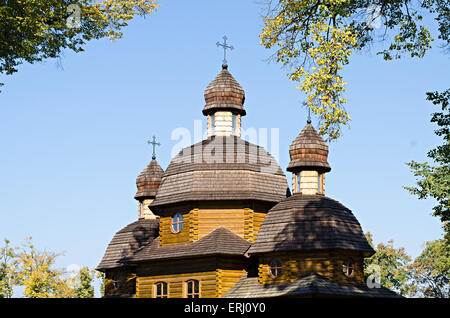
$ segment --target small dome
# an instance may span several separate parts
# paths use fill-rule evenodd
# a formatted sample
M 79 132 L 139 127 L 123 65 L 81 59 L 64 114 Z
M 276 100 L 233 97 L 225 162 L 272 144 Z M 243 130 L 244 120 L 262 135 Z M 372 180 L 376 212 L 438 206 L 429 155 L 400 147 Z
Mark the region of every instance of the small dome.
M 160 166 L 155 159 L 153 159 L 148 165 L 139 175 L 136 180 L 136 184 L 138 190 L 134 198 L 138 200 L 146 198 L 154 198 L 161 182 L 162 177 L 164 173 L 164 171 Z
M 327 161 L 328 151 L 328 147 L 326 143 L 313 127 L 309 121 L 308 123 L 292 143 L 291 143 L 289 151 L 291 160 L 287 168 L 288 171 L 293 172 L 310 168 L 328 173 L 331 169 Z
M 237 81 L 233 77 L 224 65 L 222 70 L 216 77 L 207 87 L 204 93 L 206 104 L 203 110 L 203 114 L 207 115 L 216 110 L 231 110 L 240 115 L 245 116 L 246 112 L 243 106 L 245 98 L 245 94 L 243 89 Z

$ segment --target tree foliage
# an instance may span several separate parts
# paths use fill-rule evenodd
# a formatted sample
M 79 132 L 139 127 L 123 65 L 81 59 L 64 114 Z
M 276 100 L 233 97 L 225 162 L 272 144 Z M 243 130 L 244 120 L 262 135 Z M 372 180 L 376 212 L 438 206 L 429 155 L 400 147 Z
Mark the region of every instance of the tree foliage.
M 367 233 L 366 237 L 369 242 L 376 252 L 373 256 L 365 259 L 365 274 L 367 275 L 372 274 L 366 270 L 372 264 L 380 266 L 380 282 L 381 286 L 388 288 L 402 295 L 408 295 L 410 287 L 409 285 L 410 275 L 408 266 L 411 261 L 411 257 L 408 255 L 403 247 L 395 249 L 393 240 L 389 240 L 387 244 L 380 243 L 375 247 L 373 244 L 373 239 L 371 233 Z
M 16 271 L 17 263 L 15 259 L 16 254 L 13 248 L 9 246 L 10 241 L 6 239 L 4 241 L 5 244 L 4 247 L 0 248 L 0 298 L 11 298 L 13 294 L 13 287 L 16 282 L 17 278 Z
M 410 269 L 412 275 L 413 283 L 410 294 L 417 297 L 450 298 L 450 247 L 447 241 L 443 239 L 440 240 L 426 242 L 425 247 L 420 256 L 411 264 Z
M 423 23 L 422 11 L 433 14 L 439 25 L 439 37 L 447 48 L 449 44 L 449 8 L 450 0 L 430 0 L 417 2 L 409 0 L 374 0 L 370 1 L 352 0 L 279 0 L 269 2 L 267 14 L 264 19 L 264 27 L 260 35 L 262 45 L 267 48 L 275 48 L 274 59 L 290 69 L 288 75 L 291 80 L 300 82 L 299 89 L 306 94 L 308 107 L 321 119 L 320 134 L 328 136 L 328 140 L 337 139 L 341 133 L 341 126 L 347 124 L 351 118 L 344 106 L 346 102 L 344 95 L 346 83 L 343 79 L 341 72 L 354 51 L 369 47 L 376 41 L 389 42 L 387 47 L 378 52 L 384 59 L 389 60 L 408 54 L 412 57 L 422 57 L 431 46 L 433 39 L 428 29 Z M 384 27 L 378 28 L 378 23 Z
M 8 0 L 0 2 L 0 74 L 10 75 L 17 71 L 17 66 L 25 62 L 33 63 L 48 58 L 56 58 L 60 56 L 63 49 L 69 49 L 75 52 L 83 51 L 83 47 L 89 40 L 107 37 L 113 40 L 122 38 L 122 29 L 137 15 L 145 15 L 153 12 L 159 5 L 153 0 L 103 0 L 99 1 L 91 0 Z
M 53 268 L 56 258 L 62 254 L 37 250 L 33 244 L 31 238 L 26 238 L 26 242 L 22 246 L 22 247 L 17 254 L 17 263 L 19 267 L 17 274 L 19 284 L 25 287 L 23 294 L 28 298 L 66 298 L 74 296 L 73 291 L 63 278 L 61 277 L 62 272 Z
M 0 298 L 8 298 L 13 296 L 13 288 L 16 286 L 24 286 L 23 296 L 29 298 L 90 298 L 94 297 L 94 291 L 93 282 L 95 275 L 95 271 L 86 266 L 77 272 L 75 276 L 67 276 L 65 271 L 53 268 L 57 258 L 63 254 L 37 250 L 32 241 L 31 237 L 27 237 L 21 248 L 17 247 L 13 248 L 9 246 L 9 241 L 5 239 L 5 244 L 0 250 Z
M 90 268 L 86 266 L 81 268 L 75 277 L 74 281 L 74 285 L 73 287 L 76 298 L 94 298 L 94 286 L 92 285 L 95 274 L 95 270 L 88 269 Z
M 435 165 L 431 165 L 427 162 L 423 163 L 419 163 L 412 161 L 406 164 L 413 170 L 414 176 L 418 178 L 417 187 L 405 187 L 412 195 L 417 195 L 419 199 L 424 199 L 430 197 L 437 199 L 437 204 L 433 209 L 433 215 L 439 217 L 445 228 L 447 240 L 450 242 L 450 230 L 449 226 L 450 216 L 450 111 L 449 107 L 450 97 L 450 88 L 442 93 L 435 92 L 431 93 L 427 93 L 427 99 L 436 105 L 440 105 L 442 112 L 437 112 L 432 115 L 431 121 L 437 124 L 439 128 L 435 131 L 436 135 L 443 137 L 445 143 L 428 152 L 428 157 L 434 161 Z

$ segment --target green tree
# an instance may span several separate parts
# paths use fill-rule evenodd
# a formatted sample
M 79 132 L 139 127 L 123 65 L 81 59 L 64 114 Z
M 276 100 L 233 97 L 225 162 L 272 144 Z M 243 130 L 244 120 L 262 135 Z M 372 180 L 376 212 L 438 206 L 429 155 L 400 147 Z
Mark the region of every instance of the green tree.
M 122 38 L 122 30 L 136 15 L 143 16 L 153 12 L 159 5 L 153 0 L 56 0 L 9 0 L 0 2 L 0 74 L 10 75 L 17 71 L 17 66 L 25 62 L 33 63 L 49 58 L 56 58 L 60 56 L 63 49 L 69 49 L 75 52 L 83 52 L 83 47 L 89 40 L 108 37 L 112 40 Z
M 351 118 L 344 106 L 346 102 L 344 95 L 346 83 L 340 73 L 347 63 L 355 50 L 369 49 L 374 42 L 388 43 L 387 47 L 378 52 L 384 59 L 389 60 L 408 54 L 412 57 L 422 57 L 431 46 L 433 39 L 430 32 L 423 22 L 422 11 L 433 15 L 439 26 L 439 37 L 446 50 L 449 46 L 450 0 L 427 0 L 423 1 L 401 0 L 373 0 L 369 1 L 353 0 L 275 0 L 269 2 L 267 12 L 264 18 L 264 27 L 260 35 L 262 45 L 267 48 L 275 48 L 275 54 L 271 57 L 289 69 L 288 75 L 291 80 L 300 82 L 299 90 L 306 94 L 307 105 L 321 120 L 320 134 L 328 136 L 329 141 L 340 137 L 341 126 L 347 124 Z
M 37 250 L 33 244 L 31 237 L 28 237 L 22 247 L 17 253 L 18 275 L 18 284 L 22 285 L 25 287 L 23 295 L 28 298 L 65 298 L 74 297 L 75 295 L 73 290 L 62 277 L 63 272 L 52 268 L 58 256 L 63 255 L 56 253 Z
M 431 197 L 437 200 L 437 204 L 433 209 L 433 215 L 439 217 L 444 226 L 447 241 L 450 242 L 450 226 L 448 222 L 450 221 L 450 111 L 449 107 L 450 95 L 450 88 L 442 93 L 435 92 L 433 93 L 427 93 L 427 99 L 436 105 L 440 105 L 442 112 L 437 112 L 432 115 L 431 122 L 435 123 L 440 127 L 434 132 L 439 136 L 443 137 L 444 141 L 443 144 L 428 152 L 428 157 L 434 161 L 435 165 L 431 165 L 427 162 L 423 163 L 419 163 L 412 161 L 406 164 L 413 170 L 414 176 L 418 178 L 417 187 L 405 187 L 412 195 L 417 195 L 419 199 L 423 199 Z
M 106 277 L 105 273 L 101 272 L 98 272 L 96 277 L 101 279 L 100 292 L 101 297 L 104 297 L 105 295 L 106 278 Z
M 427 297 L 450 298 L 450 249 L 447 241 L 442 239 L 440 240 L 426 242 L 425 247 L 420 256 L 415 259 L 410 268 L 412 275 L 412 286 L 410 293 L 411 296 Z
M 0 298 L 11 298 L 13 294 L 13 287 L 16 283 L 17 275 L 17 264 L 15 260 L 16 255 L 13 248 L 9 246 L 10 241 L 6 239 L 4 240 L 5 244 L 4 247 L 0 248 Z
M 81 268 L 79 272 L 77 274 L 75 278 L 73 289 L 74 289 L 75 297 L 78 298 L 93 298 L 94 296 L 94 287 L 92 284 L 95 274 L 95 270 L 91 270 L 88 266 L 84 266 L 86 267 Z
M 372 233 L 367 233 L 366 237 L 369 243 L 375 249 L 375 254 L 369 258 L 366 258 L 364 262 L 365 275 L 369 275 L 373 273 L 368 270 L 371 264 L 379 266 L 380 272 L 378 273 L 380 276 L 380 285 L 390 289 L 402 295 L 406 295 L 409 293 L 410 285 L 409 286 L 410 275 L 408 267 L 411 261 L 411 257 L 406 253 L 404 248 L 395 248 L 394 245 L 393 240 L 389 240 L 387 244 L 380 243 L 375 247 L 373 243 Z

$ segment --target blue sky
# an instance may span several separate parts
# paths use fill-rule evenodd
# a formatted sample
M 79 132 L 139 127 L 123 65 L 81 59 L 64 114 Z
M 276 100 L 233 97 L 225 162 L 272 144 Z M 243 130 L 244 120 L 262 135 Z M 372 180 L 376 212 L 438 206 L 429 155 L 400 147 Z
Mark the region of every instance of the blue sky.
M 50 60 L 34 65 L 24 64 L 16 75 L 0 78 L 5 84 L 0 95 L 0 238 L 7 237 L 16 245 L 21 244 L 26 236 L 32 236 L 38 248 L 67 253 L 59 261 L 60 268 L 73 264 L 96 267 L 115 232 L 138 218 L 137 202 L 133 198 L 136 191 L 135 178 L 151 159 L 151 148 L 146 143 L 154 133 L 163 145 L 158 148 L 158 161 L 165 170 L 170 160 L 171 149 L 179 141 L 170 139 L 174 128 L 183 127 L 193 131 L 195 120 L 205 120 L 201 112 L 204 105 L 203 91 L 220 70 L 224 52 L 215 45 L 225 33 L 235 48 L 229 56 L 229 70 L 245 90 L 247 116 L 243 118 L 243 128 L 280 128 L 279 165 L 285 170 L 289 161 L 288 146 L 306 124 L 306 111 L 300 106 L 304 97 L 288 79 L 279 65 L 265 61 L 272 53 L 260 45 L 258 35 L 262 27 L 262 5 L 252 1 L 165 1 L 162 7 L 150 17 L 136 19 L 124 31 L 124 38 L 113 43 L 106 39 L 89 43 L 84 53 L 76 54 L 66 50 L 60 61 Z M 396 247 L 403 246 L 412 257 L 420 254 L 422 242 L 440 238 L 442 232 L 439 220 L 430 215 L 435 200 L 418 200 L 401 187 L 414 184 L 415 180 L 405 163 L 414 160 L 421 162 L 427 160 L 426 153 L 442 142 L 434 133 L 435 126 L 429 122 L 431 113 L 438 110 L 424 98 L 427 91 L 442 91 L 449 86 L 449 57 L 436 47 L 422 59 L 406 58 L 398 61 L 386 62 L 373 51 L 355 54 L 343 74 L 348 83 L 346 108 L 353 117 L 349 128 L 344 128 L 342 138 L 330 144 L 329 162 L 333 170 L 326 176 L 326 194 L 350 208 L 358 219 L 364 231 L 373 233 L 375 242 L 394 240 Z

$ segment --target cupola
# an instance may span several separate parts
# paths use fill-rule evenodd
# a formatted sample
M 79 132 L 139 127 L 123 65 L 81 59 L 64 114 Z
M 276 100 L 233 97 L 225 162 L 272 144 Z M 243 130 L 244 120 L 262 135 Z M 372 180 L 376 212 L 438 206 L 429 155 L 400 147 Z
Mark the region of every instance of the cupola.
M 204 96 L 206 104 L 203 109 L 203 114 L 207 116 L 208 136 L 229 136 L 233 135 L 237 136 L 241 136 L 241 117 L 247 115 L 243 105 L 245 100 L 245 94 L 243 89 L 240 85 L 234 78 L 228 70 L 228 64 L 222 64 L 222 70 L 216 77 L 207 87 L 204 93 Z
M 326 143 L 313 127 L 309 119 L 307 124 L 293 142 L 291 143 L 289 151 L 291 160 L 287 168 L 287 170 L 293 173 L 292 177 L 293 193 L 297 193 L 311 195 L 317 194 L 321 195 L 325 195 L 325 173 L 332 170 L 327 161 L 328 151 L 328 147 Z
M 139 219 L 155 219 L 156 217 L 148 207 L 154 200 L 158 189 L 159 188 L 164 171 L 157 162 L 155 157 L 153 157 L 151 162 L 147 166 L 139 175 L 136 180 L 136 184 L 138 190 L 134 198 L 139 201 Z

